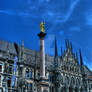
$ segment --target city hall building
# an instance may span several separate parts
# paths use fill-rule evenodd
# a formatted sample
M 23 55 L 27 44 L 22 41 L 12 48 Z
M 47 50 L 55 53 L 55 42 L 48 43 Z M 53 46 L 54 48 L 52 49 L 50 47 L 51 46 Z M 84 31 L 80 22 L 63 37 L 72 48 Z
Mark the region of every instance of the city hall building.
M 28 49 L 24 47 L 24 42 L 22 42 L 21 46 L 18 46 L 15 42 L 14 44 L 3 41 L 0 41 L 0 92 L 92 92 L 92 73 L 88 68 L 88 67 L 83 64 L 83 62 L 81 50 L 79 50 L 79 54 L 78 55 L 74 53 L 73 52 L 72 44 L 68 41 L 67 40 L 65 41 L 66 47 L 67 48 L 63 51 L 61 47 L 61 56 L 58 56 L 58 51 L 56 39 L 55 40 L 55 56 L 50 56 L 45 54 L 44 47 L 45 49 L 44 38 L 46 34 L 47 33 L 45 33 L 41 31 L 40 34 L 38 34 L 40 41 L 40 52 L 38 52 Z

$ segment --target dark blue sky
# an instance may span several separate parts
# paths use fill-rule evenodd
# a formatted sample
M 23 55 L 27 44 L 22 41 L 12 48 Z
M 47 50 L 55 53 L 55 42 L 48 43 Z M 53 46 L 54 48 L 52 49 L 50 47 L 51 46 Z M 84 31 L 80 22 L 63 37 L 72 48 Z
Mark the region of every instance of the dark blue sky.
M 25 46 L 26 47 L 35 50 L 39 51 L 39 40 L 37 36 L 40 30 L 40 23 L 43 19 L 45 22 L 45 27 L 46 31 L 48 34 L 45 40 L 45 45 L 46 49 L 45 49 L 47 54 L 54 55 L 54 39 L 56 35 L 58 46 L 59 54 L 60 56 L 60 49 L 61 45 L 64 49 L 65 48 L 65 44 L 64 40 L 67 39 L 68 39 L 72 42 L 74 50 L 74 52 L 78 52 L 79 48 L 81 48 L 84 62 L 92 71 L 92 41 L 91 43 L 92 37 L 92 0 L 0 0 L 0 40 L 4 40 L 7 41 L 12 42 L 12 43 L 16 41 L 19 44 L 21 44 L 21 40 L 24 40 Z

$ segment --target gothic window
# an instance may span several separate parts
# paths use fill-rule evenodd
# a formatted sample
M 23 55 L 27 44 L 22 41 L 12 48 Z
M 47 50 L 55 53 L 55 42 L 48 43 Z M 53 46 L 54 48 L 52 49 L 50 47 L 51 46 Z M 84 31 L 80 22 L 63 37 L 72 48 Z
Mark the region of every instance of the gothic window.
M 31 90 L 32 92 L 32 83 L 27 83 L 27 90 Z
M 2 72 L 2 64 L 0 64 L 0 72 Z
M 66 77 L 65 82 L 67 84 L 69 84 L 69 79 L 70 78 Z
M 71 79 L 71 84 L 74 85 L 75 83 L 75 81 L 73 77 Z
M 31 80 L 32 76 L 32 71 L 30 71 L 29 73 L 29 77 Z
M 1 75 L 0 77 L 0 87 L 1 85 Z
M 11 87 L 11 78 L 9 76 L 7 82 L 8 87 Z
M 12 74 L 13 70 L 13 66 L 11 65 L 9 65 L 8 70 L 9 74 Z
M 80 83 L 79 79 L 76 79 L 76 85 L 79 86 L 80 84 Z
M 37 76 L 38 79 L 40 79 L 40 73 L 38 73 Z
M 48 75 L 48 80 L 51 81 L 52 81 L 52 79 L 51 75 Z
M 43 92 L 48 92 L 45 88 Z
M 29 76 L 29 69 L 27 68 L 25 73 L 25 77 L 28 78 Z
M 92 88 L 92 83 L 91 85 L 91 90 Z

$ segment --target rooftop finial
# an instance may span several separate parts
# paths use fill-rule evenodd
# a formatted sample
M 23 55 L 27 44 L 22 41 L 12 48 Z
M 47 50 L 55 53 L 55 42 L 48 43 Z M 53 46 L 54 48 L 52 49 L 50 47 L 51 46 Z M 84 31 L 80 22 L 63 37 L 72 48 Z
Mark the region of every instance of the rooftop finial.
M 83 60 L 81 52 L 81 49 L 79 49 L 80 57 L 80 63 L 81 67 L 83 64 Z
M 58 51 L 57 47 L 56 36 L 55 38 L 55 57 L 58 56 Z
M 76 51 L 76 63 L 79 64 L 78 59 L 78 55 Z

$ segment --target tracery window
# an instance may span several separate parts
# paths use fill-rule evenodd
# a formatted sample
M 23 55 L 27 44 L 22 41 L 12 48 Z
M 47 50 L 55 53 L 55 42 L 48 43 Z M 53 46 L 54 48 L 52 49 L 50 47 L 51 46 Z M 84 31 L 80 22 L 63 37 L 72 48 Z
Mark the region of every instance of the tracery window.
M 1 85 L 1 75 L 0 77 L 0 87 Z
M 32 92 L 32 83 L 27 83 L 27 90 L 31 90 Z
M 66 84 L 69 84 L 69 79 L 66 75 L 66 79 L 65 80 Z
M 8 73 L 11 74 L 13 73 L 13 65 L 10 64 L 8 67 Z
M 73 77 L 71 79 L 71 84 L 74 85 L 75 83 L 75 81 Z
M 2 64 L 0 62 L 0 72 L 2 72 Z
M 76 80 L 76 85 L 79 86 L 80 84 L 80 82 L 78 78 Z
M 11 78 L 9 76 L 7 82 L 8 87 L 11 87 Z
M 40 79 L 40 73 L 38 73 L 37 76 L 38 79 Z
M 92 83 L 91 85 L 91 90 L 92 88 Z
M 43 92 L 48 92 L 45 88 Z
M 28 78 L 29 76 L 29 69 L 27 68 L 25 73 L 25 77 Z
M 32 71 L 30 71 L 29 73 L 29 77 L 31 80 L 32 76 Z

